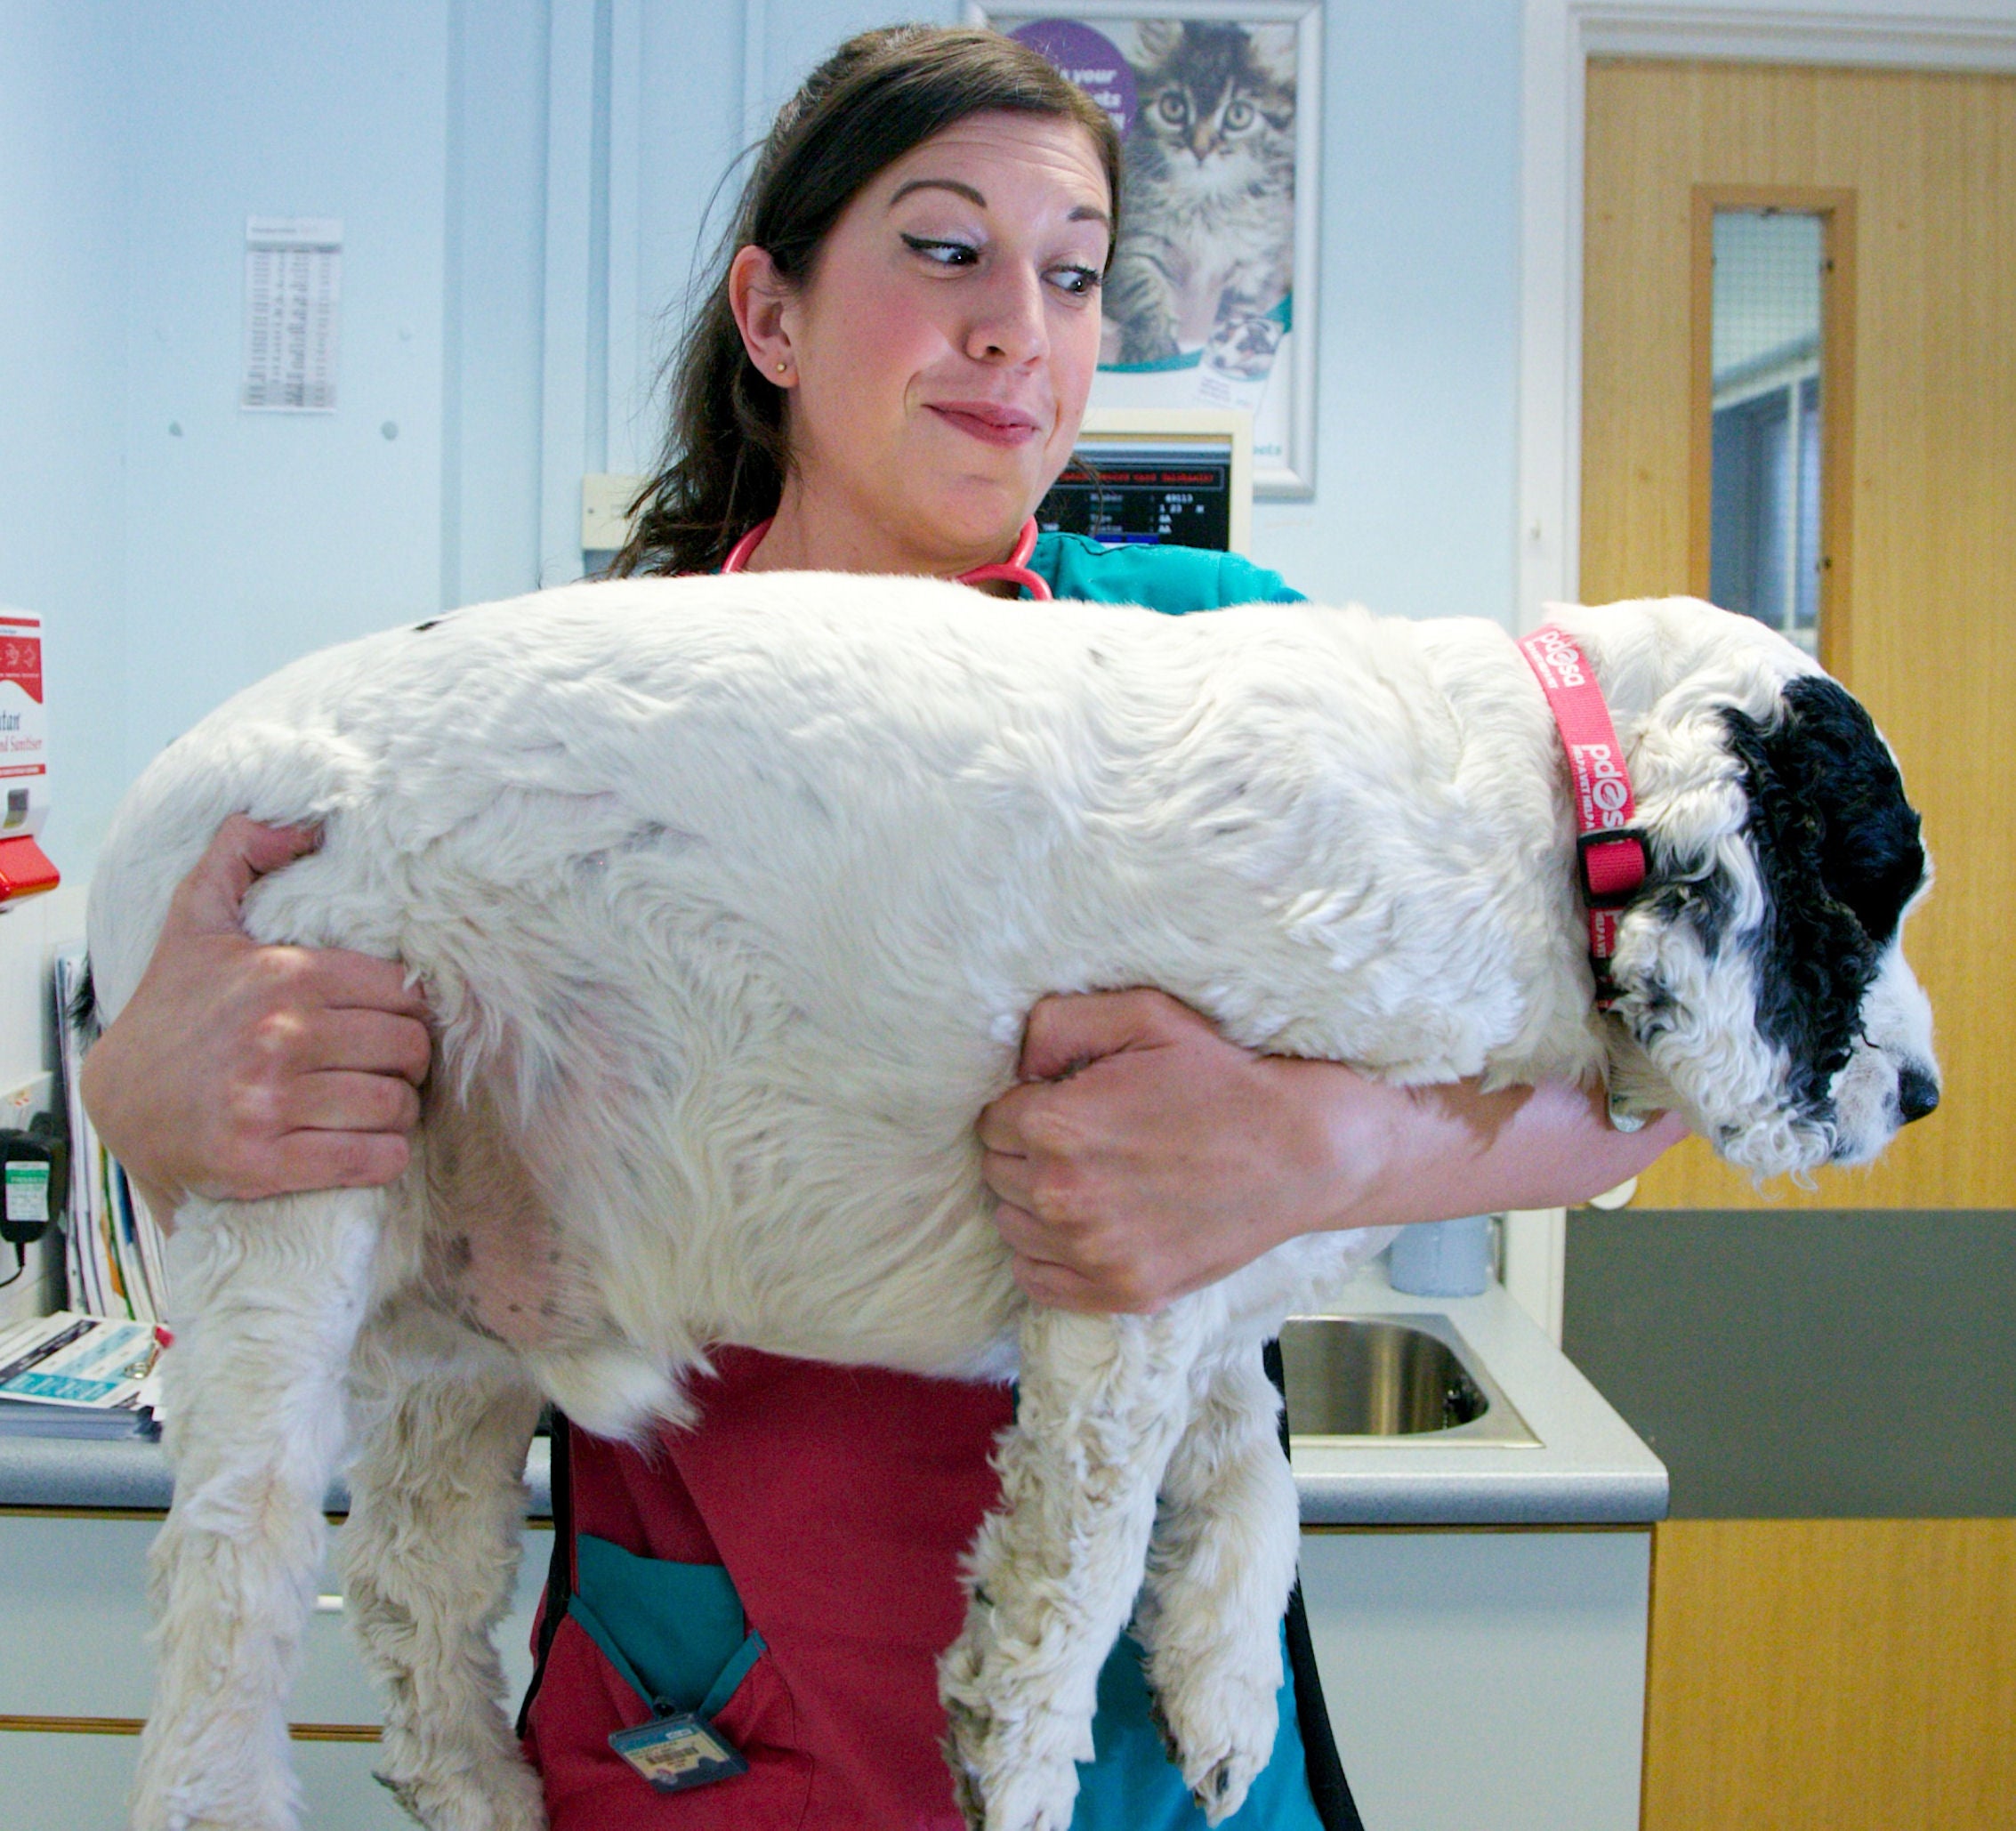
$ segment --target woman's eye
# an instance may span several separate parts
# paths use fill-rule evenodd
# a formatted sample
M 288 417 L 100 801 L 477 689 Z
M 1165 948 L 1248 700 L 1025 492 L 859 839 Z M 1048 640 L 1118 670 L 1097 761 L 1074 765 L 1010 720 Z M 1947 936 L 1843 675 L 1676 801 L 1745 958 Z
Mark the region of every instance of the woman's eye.
M 1073 264 L 1052 270 L 1052 278 L 1060 289 L 1073 296 L 1081 297 L 1088 296 L 1097 292 L 1101 285 L 1101 275 L 1097 270 Z
M 923 238 L 905 233 L 901 238 L 907 247 L 936 264 L 947 267 L 960 267 L 972 264 L 978 258 L 978 251 L 970 245 L 955 240 Z

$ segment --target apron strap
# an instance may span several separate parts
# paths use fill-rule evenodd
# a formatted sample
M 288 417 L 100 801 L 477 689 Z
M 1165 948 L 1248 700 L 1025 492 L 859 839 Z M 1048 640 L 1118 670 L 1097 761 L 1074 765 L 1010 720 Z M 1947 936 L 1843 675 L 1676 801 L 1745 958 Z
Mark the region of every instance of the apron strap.
M 540 1622 L 534 1671 L 515 1723 L 515 1733 L 521 1742 L 528 1733 L 530 1711 L 540 1688 L 560 1624 L 568 1615 L 574 1591 L 574 1530 L 570 1446 L 571 1424 L 556 1408 L 549 1409 L 551 1494 L 554 1541 Z
M 1327 1831 L 1366 1831 L 1341 1762 L 1324 1698 L 1299 1574 L 1287 1603 L 1285 1629 L 1309 1787 L 1318 1814 Z M 1284 1456 L 1290 1450 L 1283 1361 L 1278 1340 L 1268 1342 L 1262 1352 L 1265 1371 L 1283 1399 L 1279 1437 Z

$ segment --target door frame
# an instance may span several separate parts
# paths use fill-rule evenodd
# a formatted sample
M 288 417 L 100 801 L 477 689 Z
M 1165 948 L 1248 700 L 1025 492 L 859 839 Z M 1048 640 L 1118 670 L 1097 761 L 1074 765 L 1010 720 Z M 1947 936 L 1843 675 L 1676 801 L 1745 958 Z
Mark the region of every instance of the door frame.
M 1583 305 L 1584 177 L 1586 71 L 1591 58 L 1613 56 L 1867 67 L 1976 73 L 2016 74 L 2016 0 L 1925 0 L 1843 14 L 1811 0 L 1750 6 L 1645 0 L 1522 0 L 1520 298 L 1517 515 L 1514 531 L 1517 629 L 1528 633 L 1544 620 L 1548 603 L 1576 601 L 1579 574 Z M 1502 1271 L 1506 1288 L 1558 1343 L 1561 1333 L 1566 1210 L 1546 1208 L 1506 1216 Z

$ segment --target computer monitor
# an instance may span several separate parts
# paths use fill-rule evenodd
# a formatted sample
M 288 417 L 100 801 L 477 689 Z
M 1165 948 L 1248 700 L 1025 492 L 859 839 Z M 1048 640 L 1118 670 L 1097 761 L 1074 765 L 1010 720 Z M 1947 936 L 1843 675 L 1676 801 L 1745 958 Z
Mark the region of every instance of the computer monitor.
M 1253 493 L 1252 421 L 1244 410 L 1131 408 L 1088 410 L 1070 464 L 1036 511 L 1040 528 L 1085 534 L 1111 544 L 1174 544 L 1244 553 L 1248 550 Z M 647 480 L 629 474 L 592 474 L 584 479 L 581 542 L 590 566 L 623 545 L 630 535 L 628 507 Z
M 1036 519 L 1041 528 L 1084 534 L 1109 544 L 1173 544 L 1244 553 L 1249 544 L 1252 495 L 1251 416 L 1236 409 L 1093 409 L 1086 414 L 1071 462 L 1037 508 Z

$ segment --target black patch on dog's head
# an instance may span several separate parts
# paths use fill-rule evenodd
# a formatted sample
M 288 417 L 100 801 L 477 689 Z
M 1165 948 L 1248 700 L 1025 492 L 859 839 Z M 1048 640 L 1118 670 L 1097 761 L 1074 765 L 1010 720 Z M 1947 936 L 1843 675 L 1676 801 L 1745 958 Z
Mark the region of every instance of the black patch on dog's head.
M 1919 814 L 1908 805 L 1896 765 L 1866 711 L 1847 691 L 1826 677 L 1806 676 L 1789 683 L 1785 696 L 1794 742 L 1803 755 L 1820 823 L 1820 873 L 1830 891 L 1851 909 L 1872 940 L 1882 947 L 1892 940 L 1906 906 L 1923 883 L 1926 873 Z
M 1907 902 L 1924 879 L 1919 816 L 1907 803 L 1898 770 L 1866 712 L 1844 690 L 1824 677 L 1804 676 L 1787 685 L 1778 718 L 1766 725 L 1733 708 L 1722 714 L 1730 745 L 1739 761 L 1751 808 L 1747 828 L 1762 881 L 1768 916 L 1755 940 L 1759 1030 L 1766 1040 L 1785 1049 L 1792 1065 L 1791 1096 L 1800 1111 L 1826 1117 L 1828 1089 L 1861 1029 L 1860 1006 Z

